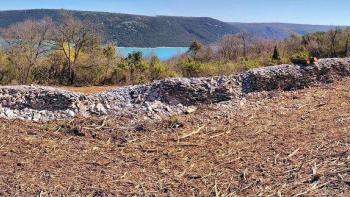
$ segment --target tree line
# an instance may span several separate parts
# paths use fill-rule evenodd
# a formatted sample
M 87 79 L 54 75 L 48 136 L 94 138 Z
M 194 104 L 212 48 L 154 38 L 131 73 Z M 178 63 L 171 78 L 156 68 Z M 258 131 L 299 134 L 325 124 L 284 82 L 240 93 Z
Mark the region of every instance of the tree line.
M 312 63 L 318 58 L 339 58 L 348 57 L 350 52 L 349 48 L 350 28 L 345 29 L 335 28 L 327 32 L 323 32 L 309 33 L 303 36 L 295 35 L 291 35 L 287 38 L 282 40 L 262 39 L 253 37 L 246 33 L 241 33 L 233 35 L 226 35 L 212 47 L 204 46 L 197 42 L 193 42 L 190 49 L 197 52 L 188 54 L 171 62 L 174 65 L 181 65 L 178 71 L 187 76 L 208 76 L 234 73 L 258 67 L 289 63 L 302 64 L 307 64 Z
M 104 43 L 103 34 L 96 26 L 77 19 L 69 15 L 65 15 L 62 23 L 56 24 L 48 17 L 39 21 L 29 20 L 15 24 L 7 28 L 1 30 L 1 36 L 6 40 L 6 44 L 0 49 L 0 84 L 30 84 L 34 83 L 48 85 L 99 85 L 114 84 L 118 85 L 137 84 L 170 77 L 190 77 L 209 76 L 225 74 L 230 74 L 257 67 L 285 63 L 308 63 L 311 57 L 323 58 L 332 57 L 347 57 L 349 53 L 349 41 L 350 29 L 335 29 L 328 32 L 320 32 L 307 34 L 303 36 L 293 35 L 286 39 L 280 40 L 257 39 L 244 32 L 238 34 L 225 36 L 212 46 L 205 46 L 194 40 L 187 53 L 162 62 L 156 57 L 144 58 L 141 52 L 132 53 L 125 57 L 119 57 L 115 43 Z

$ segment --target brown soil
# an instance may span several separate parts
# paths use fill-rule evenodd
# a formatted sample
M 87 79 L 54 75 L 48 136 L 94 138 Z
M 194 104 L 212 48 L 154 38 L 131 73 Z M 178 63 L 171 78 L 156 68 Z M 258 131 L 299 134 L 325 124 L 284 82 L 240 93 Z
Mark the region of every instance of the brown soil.
M 60 86 L 59 89 L 62 89 L 75 92 L 83 93 L 88 94 L 93 93 L 97 93 L 105 91 L 111 90 L 117 87 L 118 86 L 94 86 L 80 87 L 64 86 Z
M 161 122 L 133 122 L 127 118 L 87 119 L 78 118 L 70 121 L 60 121 L 43 124 L 16 121 L 0 120 L 0 196 L 26 196 L 30 195 L 53 196 L 63 195 L 72 196 L 112 196 L 116 195 L 129 196 L 266 196 L 346 196 L 350 195 L 350 135 L 349 131 L 350 119 L 350 78 L 335 84 L 292 92 L 259 94 L 251 95 L 245 105 L 238 106 L 228 105 L 203 107 L 193 114 L 168 118 Z

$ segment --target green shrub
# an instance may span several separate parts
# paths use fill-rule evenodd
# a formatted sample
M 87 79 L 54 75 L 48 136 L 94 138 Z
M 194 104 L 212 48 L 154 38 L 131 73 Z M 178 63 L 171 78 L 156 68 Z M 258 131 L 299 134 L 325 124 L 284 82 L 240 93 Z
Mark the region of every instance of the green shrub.
M 274 49 L 273 53 L 272 58 L 274 61 L 278 61 L 281 60 L 280 54 L 278 50 L 277 46 L 275 46 Z
M 189 60 L 181 64 L 180 65 L 181 72 L 183 76 L 188 77 L 192 77 L 211 76 L 217 74 L 219 69 L 217 64 L 209 62 L 207 63 L 202 63 L 198 61 L 193 60 Z
M 200 73 L 200 69 L 201 65 L 200 63 L 190 59 L 185 62 L 181 63 L 180 62 L 180 67 L 182 75 L 186 77 L 198 77 Z
M 120 61 L 115 67 L 113 67 L 110 78 L 110 82 L 114 84 L 126 84 L 128 79 L 128 76 L 129 72 L 128 72 L 126 63 L 124 61 Z
M 149 77 L 151 81 L 156 80 L 163 79 L 169 76 L 169 70 L 168 66 L 164 64 L 156 57 L 151 57 L 148 68 L 149 68 Z
M 85 85 L 98 85 L 103 79 L 103 73 L 104 69 L 100 66 L 94 65 L 90 66 L 78 66 L 75 70 L 75 84 L 73 85 L 80 85 L 78 86 Z
M 9 64 L 1 65 L 0 63 L 0 84 L 4 85 L 5 84 L 9 84 L 15 81 L 17 77 L 17 73 L 15 68 L 11 65 Z
M 213 62 L 209 62 L 205 63 L 199 63 L 200 67 L 199 68 L 199 76 L 211 76 L 218 75 L 221 65 L 217 63 Z
M 244 60 L 241 62 L 243 66 L 244 70 L 247 70 L 255 68 L 260 67 L 259 62 L 255 60 L 249 59 L 245 59 L 247 60 Z
M 203 44 L 202 44 L 196 40 L 193 40 L 189 48 L 189 49 L 188 53 L 193 57 L 195 57 L 199 51 L 203 48 L 204 48 Z
M 0 84 L 7 84 L 12 83 L 15 79 L 16 81 L 17 74 L 16 70 L 14 66 L 10 64 L 7 57 L 4 53 L 0 51 Z
M 293 55 L 292 54 L 291 61 L 292 63 L 297 64 L 303 64 L 305 65 L 310 63 L 309 56 L 307 52 L 305 51 L 301 51 L 297 53 Z

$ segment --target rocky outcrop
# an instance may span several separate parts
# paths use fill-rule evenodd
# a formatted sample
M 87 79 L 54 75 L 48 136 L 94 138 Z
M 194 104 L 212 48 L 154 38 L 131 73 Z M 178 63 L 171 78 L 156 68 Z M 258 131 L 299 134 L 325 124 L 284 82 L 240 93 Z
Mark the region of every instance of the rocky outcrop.
M 114 115 L 129 115 L 134 117 L 140 115 L 144 117 L 156 118 L 162 115 L 167 115 L 193 111 L 196 105 L 216 103 L 229 100 L 238 101 L 246 94 L 253 92 L 280 90 L 293 90 L 307 87 L 320 83 L 330 83 L 334 81 L 350 75 L 350 58 L 343 59 L 322 59 L 317 64 L 307 65 L 283 65 L 267 67 L 252 70 L 236 75 L 207 78 L 175 78 L 158 81 L 150 84 L 124 87 L 101 93 L 86 95 L 46 87 L 34 86 L 6 86 L 0 87 L 0 117 L 10 119 L 14 118 L 27 120 L 42 121 L 73 117 L 78 115 L 82 116 L 101 115 L 111 114 Z

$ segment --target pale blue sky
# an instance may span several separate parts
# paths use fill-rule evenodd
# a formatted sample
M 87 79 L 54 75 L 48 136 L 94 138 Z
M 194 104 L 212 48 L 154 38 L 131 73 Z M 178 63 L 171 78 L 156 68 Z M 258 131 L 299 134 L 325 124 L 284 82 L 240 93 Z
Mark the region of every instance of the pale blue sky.
M 350 0 L 0 0 L 0 10 L 28 9 L 39 8 L 71 9 L 78 10 L 103 11 L 134 14 L 149 15 L 194 16 L 208 16 L 228 22 L 284 22 L 314 24 L 337 25 L 350 25 Z

